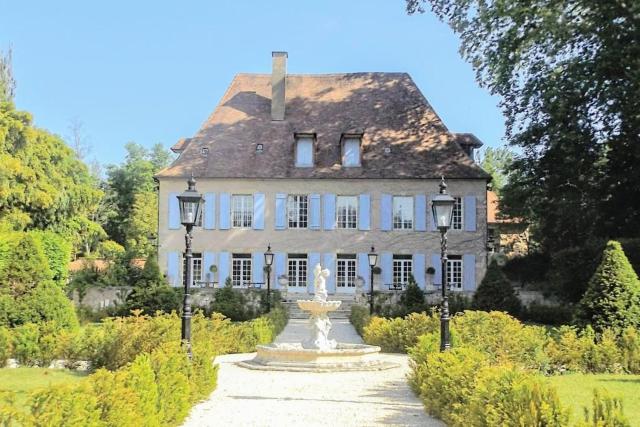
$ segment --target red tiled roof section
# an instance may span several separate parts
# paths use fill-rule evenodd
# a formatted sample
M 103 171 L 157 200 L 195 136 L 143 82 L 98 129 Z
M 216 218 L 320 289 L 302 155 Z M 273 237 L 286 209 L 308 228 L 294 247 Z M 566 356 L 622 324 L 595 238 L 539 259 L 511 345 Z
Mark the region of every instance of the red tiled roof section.
M 217 107 L 195 136 L 187 144 L 178 143 L 184 150 L 172 165 L 158 173 L 158 177 L 187 177 L 193 172 L 196 177 L 229 178 L 438 178 L 442 176 L 449 178 L 488 179 L 488 175 L 465 154 L 407 73 L 355 73 L 320 75 L 286 75 L 286 108 L 284 121 L 272 121 L 270 112 L 271 94 L 270 75 L 240 74 L 236 76 Z M 341 138 L 343 133 L 363 132 L 361 167 L 341 167 Z M 312 168 L 295 168 L 295 133 L 315 133 L 317 137 Z M 257 143 L 263 143 L 263 152 L 256 152 Z M 209 148 L 207 156 L 202 152 L 204 147 Z
M 521 223 L 523 222 L 521 218 L 510 218 L 500 214 L 499 205 L 499 199 L 496 193 L 492 191 L 487 191 L 487 221 L 489 224 L 494 223 Z

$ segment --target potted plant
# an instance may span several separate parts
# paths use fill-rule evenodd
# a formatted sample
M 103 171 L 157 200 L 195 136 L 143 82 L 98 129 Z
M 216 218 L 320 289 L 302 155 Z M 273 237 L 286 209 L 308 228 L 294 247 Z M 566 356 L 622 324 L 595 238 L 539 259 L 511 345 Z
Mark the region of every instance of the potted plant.
M 382 270 L 381 267 L 377 266 L 373 267 L 373 274 L 377 275 L 381 274 Z

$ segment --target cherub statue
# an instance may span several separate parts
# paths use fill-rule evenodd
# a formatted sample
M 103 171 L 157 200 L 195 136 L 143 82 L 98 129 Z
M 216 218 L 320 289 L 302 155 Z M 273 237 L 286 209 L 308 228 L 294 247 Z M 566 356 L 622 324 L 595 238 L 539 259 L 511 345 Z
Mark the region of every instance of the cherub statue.
M 319 263 L 314 267 L 314 286 L 315 292 L 314 301 L 327 301 L 326 279 L 330 276 L 330 272 L 327 268 L 323 269 Z

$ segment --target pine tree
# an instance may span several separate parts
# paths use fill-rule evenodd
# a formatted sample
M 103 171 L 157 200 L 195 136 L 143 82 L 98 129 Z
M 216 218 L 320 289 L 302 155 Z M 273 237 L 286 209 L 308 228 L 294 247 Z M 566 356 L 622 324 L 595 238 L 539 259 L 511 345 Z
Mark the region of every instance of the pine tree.
M 596 331 L 601 331 L 607 328 L 613 328 L 619 331 L 628 326 L 640 327 L 640 281 L 628 260 L 619 242 L 615 241 L 609 241 L 603 253 L 602 261 L 590 281 L 588 288 L 578 306 L 575 318 L 576 323 L 581 326 L 591 324 Z
M 509 281 L 500 268 L 494 259 L 489 266 L 485 275 L 474 296 L 472 305 L 475 309 L 489 311 L 504 311 L 516 316 L 521 310 L 521 303 Z
M 15 298 L 23 295 L 36 287 L 40 283 L 52 278 L 52 274 L 47 260 L 42 247 L 32 235 L 28 234 L 24 235 L 13 249 L 0 275 L 0 293 L 8 294 Z

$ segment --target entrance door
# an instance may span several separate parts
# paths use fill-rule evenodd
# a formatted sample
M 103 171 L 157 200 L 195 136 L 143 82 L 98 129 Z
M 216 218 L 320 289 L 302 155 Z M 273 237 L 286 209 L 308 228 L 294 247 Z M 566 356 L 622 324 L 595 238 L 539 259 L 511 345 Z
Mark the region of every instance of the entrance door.
M 288 257 L 288 292 L 299 293 L 307 293 L 307 271 L 308 263 L 306 254 L 290 254 Z
M 339 254 L 337 257 L 336 268 L 336 293 L 355 293 L 356 284 L 355 284 L 357 267 L 356 260 L 356 255 Z

